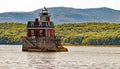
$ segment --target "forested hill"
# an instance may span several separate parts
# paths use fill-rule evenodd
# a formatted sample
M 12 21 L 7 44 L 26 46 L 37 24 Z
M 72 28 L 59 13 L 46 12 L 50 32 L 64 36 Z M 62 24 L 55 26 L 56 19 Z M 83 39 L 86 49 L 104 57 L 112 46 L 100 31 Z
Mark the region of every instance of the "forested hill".
M 120 24 L 110 23 L 103 23 L 105 22 L 101 23 L 96 22 L 92 23 L 93 22 L 89 23 L 72 23 L 57 25 L 55 27 L 56 32 L 56 36 L 61 38 L 62 40 L 62 44 L 66 44 L 83 45 L 116 45 L 120 44 Z M 0 44 L 21 44 L 21 39 L 20 41 L 21 36 L 27 35 L 26 34 L 26 26 L 25 24 L 17 23 L 0 23 Z
M 116 23 L 120 22 L 120 12 L 119 10 L 115 10 L 110 8 L 103 7 L 99 8 L 94 8 L 84 9 L 80 9 L 65 7 L 50 7 L 52 8 L 48 8 L 48 9 L 51 14 L 51 18 L 53 22 L 54 20 L 55 24 L 58 24 L 72 22 L 116 22 Z M 41 9 L 37 9 L 30 12 L 10 12 L 0 13 L 0 22 L 21 22 L 26 23 L 26 21 L 33 20 L 35 20 L 33 19 L 37 17 L 39 18 L 38 16 L 41 11 L 42 7 Z

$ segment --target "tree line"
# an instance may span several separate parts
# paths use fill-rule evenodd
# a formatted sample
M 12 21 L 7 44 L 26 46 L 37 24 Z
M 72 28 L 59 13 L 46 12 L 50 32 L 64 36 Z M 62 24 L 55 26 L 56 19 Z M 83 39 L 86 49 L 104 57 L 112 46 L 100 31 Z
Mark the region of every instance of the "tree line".
M 120 43 L 120 24 L 113 23 L 103 22 L 86 22 L 82 23 L 71 23 L 56 25 L 55 26 L 56 37 L 61 38 L 62 42 L 62 44 L 67 45 L 119 45 Z M 20 23 L 14 23 L 10 22 L 12 23 L 0 23 L 0 44 L 21 44 L 21 36 L 25 36 L 26 34 L 26 24 Z

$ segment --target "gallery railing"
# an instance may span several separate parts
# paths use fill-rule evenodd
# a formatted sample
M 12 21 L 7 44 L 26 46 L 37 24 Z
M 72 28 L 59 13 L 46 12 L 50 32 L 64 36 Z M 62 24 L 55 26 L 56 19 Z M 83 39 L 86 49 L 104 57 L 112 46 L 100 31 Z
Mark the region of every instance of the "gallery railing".
M 50 28 L 54 28 L 54 26 L 42 26 L 36 25 L 32 26 L 28 25 L 27 27 L 34 28 L 45 27 Z

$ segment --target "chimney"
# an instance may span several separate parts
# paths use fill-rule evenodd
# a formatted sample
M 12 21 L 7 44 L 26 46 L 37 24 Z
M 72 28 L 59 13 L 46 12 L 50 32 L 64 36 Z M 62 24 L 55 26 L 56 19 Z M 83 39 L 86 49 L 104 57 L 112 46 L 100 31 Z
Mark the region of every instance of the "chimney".
M 35 25 L 38 25 L 39 23 L 39 22 L 38 18 L 35 18 Z

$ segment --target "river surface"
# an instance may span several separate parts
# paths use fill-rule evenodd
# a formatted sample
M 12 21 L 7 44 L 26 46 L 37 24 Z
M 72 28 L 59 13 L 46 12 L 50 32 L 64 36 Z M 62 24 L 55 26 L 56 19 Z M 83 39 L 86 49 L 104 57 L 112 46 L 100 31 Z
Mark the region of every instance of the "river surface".
M 0 45 L 0 69 L 120 69 L 120 47 L 83 47 L 71 46 L 67 46 L 69 52 L 23 52 L 21 51 L 22 47 L 21 45 Z

